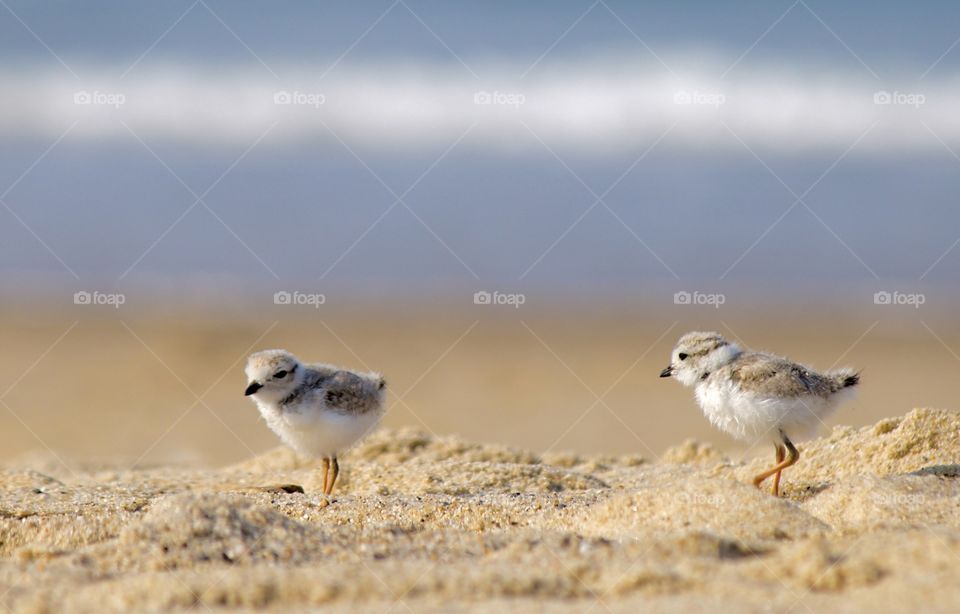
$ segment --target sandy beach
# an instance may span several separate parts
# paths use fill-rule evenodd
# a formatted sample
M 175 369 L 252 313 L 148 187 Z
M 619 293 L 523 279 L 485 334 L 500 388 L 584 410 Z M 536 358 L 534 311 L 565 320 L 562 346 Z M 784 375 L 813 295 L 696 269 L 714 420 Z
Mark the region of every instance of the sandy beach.
M 960 436 L 960 413 L 920 408 L 860 429 L 837 426 L 825 437 L 801 445 L 802 461 L 785 474 L 781 500 L 753 488 L 749 481 L 770 459 L 734 460 L 711 445 L 691 440 L 670 447 L 660 459 L 533 452 L 405 428 L 380 430 L 342 459 L 343 474 L 333 497 L 318 495 L 318 465 L 280 447 L 241 463 L 210 470 L 158 466 L 139 470 L 74 462 L 42 451 L 7 461 L 0 478 L 0 603 L 11 612 L 92 612 L 266 607 L 283 612 L 325 607 L 340 611 L 717 611 L 927 611 L 954 611 L 960 600 Z M 282 484 L 302 486 L 304 493 L 269 489 Z

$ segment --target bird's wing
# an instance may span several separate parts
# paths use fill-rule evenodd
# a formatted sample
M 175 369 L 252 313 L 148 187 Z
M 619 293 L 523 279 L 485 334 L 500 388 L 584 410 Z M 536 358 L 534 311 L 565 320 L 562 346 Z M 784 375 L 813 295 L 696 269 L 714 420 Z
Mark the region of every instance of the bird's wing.
M 763 397 L 798 397 L 808 395 L 826 396 L 829 392 L 829 382 L 821 375 L 804 366 L 779 357 L 760 353 L 744 354 L 728 366 L 731 379 L 752 394 Z
M 377 386 L 360 375 L 347 371 L 338 371 L 324 381 L 326 407 L 338 412 L 348 414 L 362 414 L 378 408 L 380 404 L 380 394 Z

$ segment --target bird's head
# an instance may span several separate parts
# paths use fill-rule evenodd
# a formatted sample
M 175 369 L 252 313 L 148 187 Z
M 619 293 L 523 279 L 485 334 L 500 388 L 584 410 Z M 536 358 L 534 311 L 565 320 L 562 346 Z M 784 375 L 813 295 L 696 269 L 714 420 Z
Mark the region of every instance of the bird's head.
M 660 377 L 668 377 L 672 376 L 686 386 L 694 385 L 711 372 L 725 365 L 738 356 L 742 350 L 735 344 L 728 341 L 721 335 L 715 332 L 690 332 L 681 337 L 672 351 L 670 365 L 660 373 Z
M 298 359 L 292 354 L 284 350 L 264 350 L 253 354 L 248 358 L 245 370 L 248 382 L 244 395 L 249 396 L 255 395 L 258 399 L 269 400 L 279 400 L 289 395 L 301 381 L 303 368 Z

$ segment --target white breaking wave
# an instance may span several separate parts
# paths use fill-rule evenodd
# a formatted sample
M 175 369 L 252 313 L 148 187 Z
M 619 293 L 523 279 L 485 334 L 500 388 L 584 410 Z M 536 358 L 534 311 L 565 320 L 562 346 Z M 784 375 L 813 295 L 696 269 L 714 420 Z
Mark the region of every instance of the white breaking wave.
M 463 145 L 494 150 L 541 150 L 545 144 L 554 149 L 592 152 L 644 149 L 662 137 L 664 148 L 744 151 L 744 142 L 751 148 L 787 152 L 815 149 L 843 150 L 857 142 L 857 151 L 883 154 L 960 147 L 960 115 L 955 111 L 960 95 L 960 81 L 927 79 L 907 86 L 878 82 L 867 75 L 739 67 L 724 79 L 704 71 L 676 76 L 656 65 L 629 66 L 609 60 L 545 67 L 521 79 L 524 67 L 501 64 L 482 67 L 480 80 L 458 65 L 383 65 L 341 66 L 321 79 L 318 72 L 301 67 L 278 71 L 283 81 L 250 67 L 211 69 L 141 67 L 122 79 L 102 70 L 81 70 L 79 81 L 64 71 L 0 71 L 0 136 L 56 138 L 76 122 L 70 137 L 95 140 L 132 139 L 131 131 L 145 140 L 167 139 L 202 146 L 253 142 L 272 126 L 267 140 L 278 145 L 342 140 L 351 146 L 387 149 L 446 147 L 472 128 Z

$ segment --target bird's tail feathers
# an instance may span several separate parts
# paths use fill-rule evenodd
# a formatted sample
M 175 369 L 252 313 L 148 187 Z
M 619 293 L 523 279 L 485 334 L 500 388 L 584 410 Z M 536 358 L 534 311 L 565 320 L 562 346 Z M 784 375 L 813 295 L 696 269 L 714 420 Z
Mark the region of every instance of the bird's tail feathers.
M 833 383 L 835 391 L 836 391 L 857 386 L 860 382 L 860 373 L 850 368 L 844 368 L 832 371 L 828 375 Z

